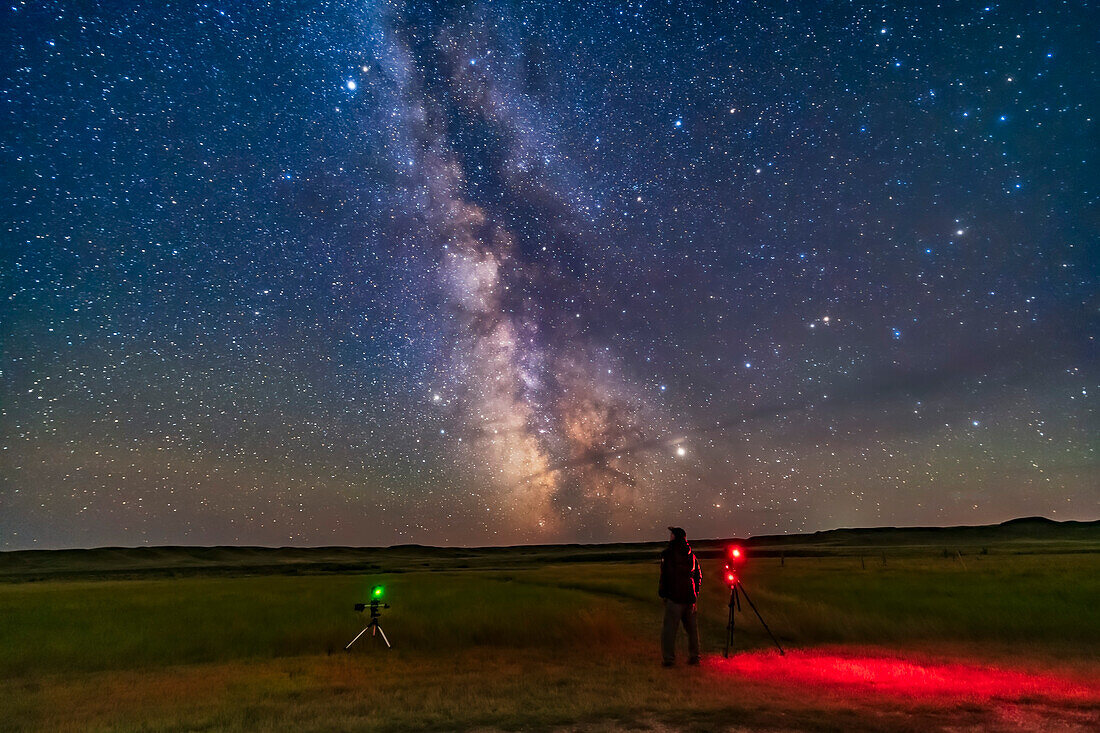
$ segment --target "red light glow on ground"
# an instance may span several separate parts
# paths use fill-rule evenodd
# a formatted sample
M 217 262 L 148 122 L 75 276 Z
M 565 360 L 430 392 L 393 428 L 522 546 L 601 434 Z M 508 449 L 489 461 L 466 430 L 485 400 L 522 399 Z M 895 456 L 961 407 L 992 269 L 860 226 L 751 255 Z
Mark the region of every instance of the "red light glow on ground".
M 773 651 L 742 653 L 727 659 L 717 657 L 714 663 L 718 671 L 749 680 L 786 686 L 797 685 L 822 691 L 826 688 L 833 692 L 872 692 L 903 697 L 979 700 L 1035 698 L 1100 704 L 1100 685 L 1053 675 L 962 663 L 907 659 L 899 655 L 874 655 L 814 650 L 810 651 L 791 651 L 784 657 Z

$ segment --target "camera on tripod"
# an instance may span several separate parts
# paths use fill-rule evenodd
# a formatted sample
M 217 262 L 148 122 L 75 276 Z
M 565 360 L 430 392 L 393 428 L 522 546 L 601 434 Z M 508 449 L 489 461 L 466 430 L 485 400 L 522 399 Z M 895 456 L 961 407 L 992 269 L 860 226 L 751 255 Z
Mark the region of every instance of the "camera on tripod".
M 384 586 L 378 585 L 371 588 L 371 600 L 354 604 L 354 608 L 358 613 L 370 609 L 370 621 L 344 649 L 347 650 L 369 629 L 372 636 L 379 635 L 389 649 L 390 644 L 379 623 L 381 610 L 390 608 L 389 604 L 383 602 Z
M 740 546 L 732 545 L 727 548 L 724 576 L 727 585 L 730 589 L 729 611 L 725 651 L 724 655 L 728 658 L 733 642 L 735 619 L 735 610 L 739 611 L 741 607 L 740 598 L 742 594 L 779 651 L 781 655 L 786 654 L 749 596 L 739 576 L 739 571 L 746 558 L 746 553 Z

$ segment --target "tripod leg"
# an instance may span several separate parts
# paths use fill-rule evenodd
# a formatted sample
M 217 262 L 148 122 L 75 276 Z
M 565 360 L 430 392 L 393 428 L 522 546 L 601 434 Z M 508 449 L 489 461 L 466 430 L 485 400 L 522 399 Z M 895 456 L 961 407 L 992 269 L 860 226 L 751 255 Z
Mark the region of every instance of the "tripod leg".
M 728 658 L 732 642 L 733 632 L 734 609 L 732 603 L 729 605 L 729 616 L 727 626 L 726 640 L 724 653 L 724 657 Z
M 731 594 L 729 604 L 729 613 L 727 626 L 726 641 L 724 657 L 728 658 L 732 645 L 734 633 L 736 596 L 736 585 L 731 590 Z
M 785 655 L 784 651 L 766 623 L 742 585 L 738 582 L 738 586 L 748 602 L 750 606 L 762 624 L 779 651 L 781 655 Z
M 380 626 L 376 626 L 378 632 L 381 636 L 387 647 L 388 648 L 392 648 L 390 643 L 384 632 Z
M 344 649 L 347 650 L 365 633 L 370 626 L 367 626 L 362 629 L 352 640 Z

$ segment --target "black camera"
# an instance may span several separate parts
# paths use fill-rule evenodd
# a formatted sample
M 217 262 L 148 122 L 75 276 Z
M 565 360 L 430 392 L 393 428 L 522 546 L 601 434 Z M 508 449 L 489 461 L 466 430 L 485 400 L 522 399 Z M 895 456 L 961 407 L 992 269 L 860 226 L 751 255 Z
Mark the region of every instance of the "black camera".
M 374 613 L 379 609 L 386 609 L 390 608 L 390 604 L 385 604 L 378 600 L 373 600 L 368 603 L 357 603 L 353 606 L 356 611 L 361 612 L 365 610 L 369 607 Z

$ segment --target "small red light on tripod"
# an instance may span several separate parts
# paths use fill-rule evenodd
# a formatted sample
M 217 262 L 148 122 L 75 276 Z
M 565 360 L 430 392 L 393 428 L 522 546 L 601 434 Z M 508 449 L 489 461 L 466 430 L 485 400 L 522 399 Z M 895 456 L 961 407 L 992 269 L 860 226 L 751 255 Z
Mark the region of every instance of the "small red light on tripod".
M 736 569 L 727 563 L 724 569 L 725 578 L 728 585 L 732 587 L 738 583 Z

